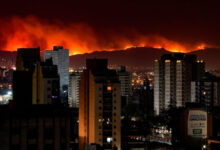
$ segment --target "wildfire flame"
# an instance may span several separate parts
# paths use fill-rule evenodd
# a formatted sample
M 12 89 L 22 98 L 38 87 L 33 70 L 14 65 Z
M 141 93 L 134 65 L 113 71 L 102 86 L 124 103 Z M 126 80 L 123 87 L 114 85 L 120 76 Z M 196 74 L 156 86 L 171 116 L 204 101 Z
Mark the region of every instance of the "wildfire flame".
M 204 49 L 207 44 L 203 43 L 195 45 L 186 46 L 175 41 L 169 40 L 164 37 L 156 35 L 143 35 L 135 31 L 133 38 L 130 39 L 129 37 L 121 34 L 109 35 L 107 39 L 103 40 L 104 37 L 99 35 L 92 27 L 87 24 L 83 23 L 79 23 L 65 24 L 59 21 L 51 22 L 44 20 L 42 20 L 32 16 L 29 16 L 24 18 L 18 17 L 13 17 L 9 19 L 0 19 L 0 48 L 2 49 L 14 51 L 18 48 L 36 47 L 40 46 L 42 50 L 43 49 L 51 49 L 55 45 L 61 45 L 70 50 L 70 55 L 74 55 L 79 54 L 93 52 L 93 51 L 108 50 L 110 51 L 118 49 L 127 49 L 133 47 L 144 47 L 163 48 L 170 51 L 175 52 L 187 52 L 193 50 L 200 49 Z

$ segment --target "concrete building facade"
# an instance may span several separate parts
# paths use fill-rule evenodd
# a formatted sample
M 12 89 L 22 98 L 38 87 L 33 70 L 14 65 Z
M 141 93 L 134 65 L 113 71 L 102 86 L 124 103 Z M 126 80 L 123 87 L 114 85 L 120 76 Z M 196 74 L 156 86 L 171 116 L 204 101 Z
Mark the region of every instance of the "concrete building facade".
M 44 60 L 51 58 L 52 58 L 54 65 L 57 65 L 58 69 L 58 71 L 60 78 L 60 93 L 62 97 L 66 97 L 64 98 L 65 100 L 63 101 L 66 101 L 68 97 L 68 93 L 69 79 L 69 50 L 67 49 L 63 49 L 63 47 L 61 46 L 54 46 L 53 50 L 45 50 L 44 53 Z
M 207 77 L 201 80 L 197 81 L 195 81 L 191 82 L 191 102 L 200 103 L 209 108 L 220 106 L 220 80 L 219 78 L 212 75 L 208 73 L 205 74 L 209 74 L 209 77 L 205 76 Z
M 55 65 L 53 65 L 52 59 L 48 59 L 44 62 L 38 62 L 35 68 L 33 73 L 32 86 L 32 104 L 46 104 L 59 103 L 60 101 L 59 80 L 60 82 L 59 76 L 57 70 L 57 66 Z
M 155 114 L 159 115 L 161 111 L 165 110 L 171 107 L 184 107 L 186 102 L 190 102 L 191 92 L 191 81 L 195 81 L 196 80 L 201 79 L 204 74 L 204 62 L 202 61 L 197 61 L 195 55 L 188 55 L 180 53 L 176 53 L 172 54 L 165 54 L 161 56 L 160 60 L 155 60 L 154 65 L 154 108 Z
M 79 149 L 82 150 L 92 143 L 100 145 L 104 149 L 111 149 L 116 148 L 119 150 L 121 149 L 121 95 L 120 91 L 121 87 L 115 70 L 111 70 L 107 69 L 107 60 L 103 59 L 87 59 L 87 69 L 82 72 L 80 83 L 79 108 Z
M 70 77 L 69 90 L 68 95 L 69 93 L 69 100 L 68 98 L 69 104 L 69 106 L 72 107 L 78 108 L 79 106 L 79 87 L 80 77 L 81 73 L 77 72 L 75 72 L 71 74 Z

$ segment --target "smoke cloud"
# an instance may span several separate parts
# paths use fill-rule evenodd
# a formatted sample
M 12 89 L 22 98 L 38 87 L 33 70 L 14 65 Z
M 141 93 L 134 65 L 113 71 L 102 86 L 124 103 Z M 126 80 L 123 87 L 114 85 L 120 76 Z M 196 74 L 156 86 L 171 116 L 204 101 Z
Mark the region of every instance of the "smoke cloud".
M 193 45 L 188 43 L 182 43 L 172 40 L 170 40 L 162 36 L 158 35 L 146 35 L 139 32 L 134 29 L 124 29 L 120 31 L 115 31 L 107 29 L 101 33 L 97 31 L 87 24 L 85 23 L 70 23 L 66 24 L 63 22 L 56 20 L 51 21 L 40 19 L 33 16 L 29 16 L 24 18 L 20 17 L 15 17 L 3 19 L 0 19 L 0 49 L 5 50 L 14 51 L 18 48 L 38 47 L 40 46 L 42 50 L 47 49 L 52 49 L 53 46 L 57 45 L 61 45 L 70 50 L 70 55 L 88 53 L 95 51 L 107 50 L 110 51 L 121 49 L 125 49 L 138 46 L 144 47 L 163 48 L 175 52 L 187 52 L 199 49 L 203 49 L 208 45 L 204 43 L 198 43 Z

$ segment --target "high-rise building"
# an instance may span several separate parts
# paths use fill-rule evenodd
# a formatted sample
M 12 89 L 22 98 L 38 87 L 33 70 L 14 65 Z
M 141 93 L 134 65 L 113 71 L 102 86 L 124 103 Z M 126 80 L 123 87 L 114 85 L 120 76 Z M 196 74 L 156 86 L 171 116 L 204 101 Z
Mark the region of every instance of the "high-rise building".
M 32 76 L 36 65 L 40 60 L 40 48 L 19 48 L 17 52 L 16 67 L 16 71 L 13 72 L 13 98 L 15 102 L 16 103 L 22 105 L 27 105 L 32 104 Z
M 53 65 L 52 58 L 48 59 L 44 62 L 40 62 L 40 48 L 36 49 L 20 49 L 18 53 L 17 63 L 16 65 L 18 69 L 14 73 L 13 83 L 14 99 L 7 105 L 0 107 L 0 123 L 1 121 L 0 130 L 0 135 L 4 135 L 0 139 L 0 149 L 23 150 L 62 150 L 66 150 L 73 149 L 73 143 L 75 139 L 74 131 L 77 123 L 74 119 L 75 110 L 71 109 L 60 104 L 60 99 L 59 94 L 60 90 L 59 83 L 59 77 L 56 65 Z M 55 104 L 59 103 L 59 105 Z
M 36 63 L 40 61 L 40 48 L 19 48 L 17 51 L 16 66 L 16 70 L 21 71 L 33 71 L 36 64 Z
M 119 80 L 121 84 L 121 96 L 125 98 L 126 102 L 126 104 L 128 103 L 129 99 L 132 95 L 132 75 L 131 73 L 126 71 L 126 67 L 124 66 L 120 66 L 118 70 L 117 71 L 118 77 L 119 75 Z
M 57 106 L 53 105 L 31 105 L 27 107 L 18 107 L 14 108 L 8 105 L 0 105 L 0 136 L 0 149 L 3 150 L 70 150 L 70 144 L 72 141 L 73 127 L 71 123 L 73 119 L 73 111 L 64 107 Z
M 139 91 L 140 99 L 140 105 L 141 111 L 142 109 L 144 113 L 145 111 L 147 115 L 152 115 L 153 113 L 153 90 L 154 89 L 150 88 L 150 83 L 147 77 L 144 81 L 144 83 L 142 87 L 140 87 L 142 88 L 137 91 Z
M 121 88 L 118 76 L 115 70 L 109 70 L 107 67 L 107 59 L 88 59 L 86 63 L 87 69 L 82 72 L 80 83 L 79 106 L 79 149 L 82 150 L 92 143 L 100 145 L 104 149 L 111 149 L 116 148 L 119 150 L 121 149 L 121 97 L 120 90 Z
M 59 85 L 59 76 L 57 70 L 57 66 L 55 65 L 53 65 L 52 59 L 48 59 L 44 62 L 38 62 L 35 68 L 33 73 L 32 86 L 32 104 L 46 104 L 59 103 L 60 97 L 59 92 L 60 94 Z
M 44 53 L 44 60 L 51 58 L 52 58 L 54 65 L 57 65 L 58 69 L 58 71 L 60 78 L 60 89 L 61 93 L 60 93 L 63 100 L 63 102 L 67 102 L 68 96 L 69 77 L 69 50 L 67 49 L 63 49 L 63 47 L 61 46 L 54 46 L 53 50 L 45 50 Z
M 69 100 L 68 98 L 69 104 L 69 106 L 72 107 L 78 108 L 79 106 L 79 88 L 80 74 L 79 72 L 75 72 L 71 74 L 70 77 L 69 90 L 68 95 L 69 93 Z
M 59 103 L 60 99 L 59 82 L 59 77 L 56 65 L 53 65 L 52 59 L 48 59 L 44 62 L 40 62 L 40 48 L 33 48 L 29 49 L 18 49 L 17 61 L 16 66 L 16 71 L 14 71 L 13 76 L 13 95 L 15 102 L 15 103 L 23 105 L 38 104 L 46 104 Z
M 220 106 L 220 78 L 214 76 L 207 72 L 205 78 L 201 80 L 196 81 L 192 81 L 191 84 L 191 102 L 199 103 L 202 104 L 208 108 L 217 107 L 215 106 Z
M 155 114 L 159 115 L 159 113 L 163 110 L 167 109 L 170 107 L 182 107 L 184 106 L 186 102 L 190 102 L 191 92 L 191 81 L 193 81 L 198 80 L 202 78 L 204 74 L 204 62 L 202 61 L 197 61 L 196 59 L 196 55 L 190 55 L 179 53 L 175 53 L 171 54 L 165 54 L 161 56 L 160 60 L 155 60 L 154 65 L 154 108 Z

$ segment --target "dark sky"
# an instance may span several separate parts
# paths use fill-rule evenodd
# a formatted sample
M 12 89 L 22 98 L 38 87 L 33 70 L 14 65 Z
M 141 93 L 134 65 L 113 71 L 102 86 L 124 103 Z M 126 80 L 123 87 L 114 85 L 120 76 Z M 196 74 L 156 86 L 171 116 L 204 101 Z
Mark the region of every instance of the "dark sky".
M 79 22 L 83 22 L 87 23 L 97 31 L 112 30 L 115 32 L 121 32 L 121 30 L 134 29 L 145 34 L 159 34 L 169 39 L 184 42 L 189 42 L 193 43 L 200 42 L 204 42 L 215 45 L 219 45 L 220 37 L 220 8 L 218 2 L 207 0 L 192 0 L 188 1 L 184 0 L 183 1 L 179 0 L 172 1 L 166 0 L 129 0 L 125 1 L 115 0 L 86 1 L 80 0 L 75 1 L 71 0 L 28 0 L 5 0 L 0 2 L 1 9 L 0 10 L 0 16 L 4 18 L 12 16 L 22 16 L 33 15 L 44 19 L 51 20 L 58 19 L 66 23 Z

